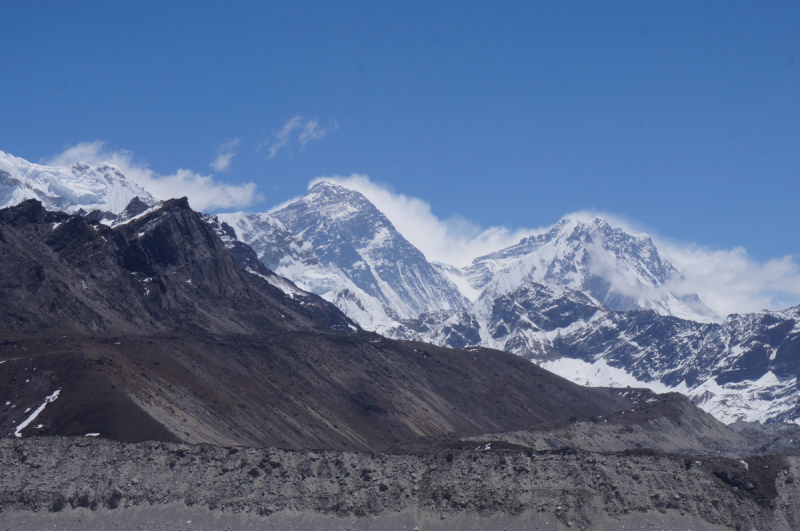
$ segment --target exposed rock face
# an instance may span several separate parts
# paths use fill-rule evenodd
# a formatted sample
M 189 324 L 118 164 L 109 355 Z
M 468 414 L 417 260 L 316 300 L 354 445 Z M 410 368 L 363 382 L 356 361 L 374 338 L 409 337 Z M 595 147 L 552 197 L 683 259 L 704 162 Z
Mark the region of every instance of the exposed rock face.
M 797 458 L 767 455 L 771 451 L 797 453 L 796 431 L 740 425 L 730 430 L 677 393 L 658 396 L 647 390 L 586 388 L 571 383 L 518 356 L 473 346 L 486 343 L 553 364 L 562 356 L 588 364 L 615 363 L 637 378 L 704 390 L 694 400 L 713 405 L 712 381 L 747 401 L 747 382 L 775 377 L 768 415 L 794 415 L 798 336 L 798 309 L 731 318 L 722 325 L 686 321 L 651 311 L 611 312 L 597 302 L 598 293 L 574 291 L 556 282 L 527 283 L 479 300 L 475 311 L 447 302 L 433 312 L 416 315 L 429 283 L 427 263 L 401 263 L 407 245 L 380 214 L 354 195 L 320 184 L 272 225 L 276 252 L 315 254 L 316 264 L 343 269 L 354 305 L 374 286 L 403 299 L 411 316 L 401 324 L 408 340 L 422 338 L 462 349 L 452 350 L 417 342 L 392 340 L 360 329 L 332 304 L 277 275 L 264 264 L 265 253 L 237 241 L 235 228 L 223 220 L 194 213 L 184 198 L 157 204 L 134 198 L 118 215 L 102 209 L 86 216 L 49 212 L 33 199 L 0 211 L 0 386 L 5 393 L 0 422 L 0 504 L 5 511 L 0 521 L 35 511 L 58 516 L 79 508 L 113 515 L 128 508 L 189 506 L 276 518 L 358 518 L 368 522 L 403 515 L 403 522 L 481 518 L 538 525 L 608 529 L 644 515 L 681 518 L 688 528 L 798 529 Z M 653 265 L 634 271 L 660 283 L 670 269 Z M 347 241 L 334 246 L 331 234 Z M 358 256 L 370 269 L 361 272 Z
M 121 510 L 126 507 L 155 506 L 179 503 L 232 513 L 255 513 L 263 516 L 301 513 L 312 522 L 314 516 L 385 518 L 413 510 L 418 522 L 427 514 L 452 524 L 454 520 L 526 517 L 528 523 L 555 528 L 613 529 L 628 521 L 645 520 L 637 515 L 681 515 L 688 528 L 701 529 L 717 525 L 732 529 L 793 530 L 800 526 L 798 478 L 800 463 L 797 458 L 762 457 L 749 459 L 746 468 L 742 461 L 722 458 L 692 458 L 655 453 L 601 454 L 579 451 L 555 452 L 451 451 L 428 454 L 364 454 L 328 451 L 227 448 L 156 443 L 124 444 L 88 439 L 40 438 L 21 441 L 0 439 L 0 505 L 10 514 L 23 510 L 59 513 L 78 508 Z
M 681 391 L 723 421 L 800 421 L 798 376 L 800 369 L 800 320 L 798 307 L 782 311 L 730 316 L 718 324 L 696 295 L 673 291 L 681 274 L 658 251 L 649 235 L 629 233 L 601 219 L 564 219 L 551 228 L 500 251 L 476 258 L 466 269 L 430 263 L 363 194 L 326 182 L 319 182 L 301 198 L 271 213 L 205 215 L 205 220 L 220 237 L 242 270 L 262 279 L 290 300 L 303 299 L 293 309 L 271 314 L 270 325 L 254 312 L 232 318 L 228 295 L 207 276 L 203 288 L 183 275 L 147 277 L 144 268 L 158 266 L 154 237 L 117 230 L 126 239 L 109 240 L 101 225 L 140 227 L 139 217 L 159 218 L 158 200 L 111 165 L 56 167 L 33 164 L 0 151 L 0 206 L 16 205 L 28 199 L 38 199 L 46 209 L 85 214 L 86 223 L 58 226 L 47 239 L 50 254 L 27 248 L 29 234 L 8 234 L 20 254 L 19 263 L 3 271 L 0 287 L 14 288 L 14 311 L 0 310 L 0 330 L 31 331 L 70 315 L 77 317 L 68 326 L 99 333 L 114 330 L 136 333 L 192 326 L 218 332 L 267 328 L 302 307 L 342 330 L 357 325 L 396 339 L 423 341 L 456 348 L 476 346 L 495 348 L 547 363 L 547 368 L 579 383 L 629 385 Z M 231 277 L 222 283 L 233 291 L 237 308 L 259 306 L 258 296 Z M 88 249 L 106 254 L 123 251 L 130 255 L 101 264 L 70 264 Z M 313 292 L 333 304 L 354 322 L 348 323 L 319 300 L 302 291 Z M 44 271 L 54 259 L 71 266 L 72 274 Z M 190 245 L 211 241 L 201 228 L 192 227 Z M 187 290 L 212 290 L 196 307 Z M 231 266 L 220 262 L 204 270 L 212 276 Z M 52 227 L 67 219 L 53 213 L 48 218 Z M 147 293 L 137 301 L 126 292 Z M 176 279 L 192 282 L 182 287 Z
M 383 264 L 427 263 L 418 252 L 391 229 L 379 245 L 372 245 L 380 232 L 391 224 L 368 201 L 356 193 L 322 181 L 299 200 L 275 213 L 251 216 L 229 215 L 237 239 L 255 244 L 264 258 L 270 248 L 281 256 L 271 258 L 279 272 L 305 283 L 305 287 L 321 294 L 366 328 L 396 339 L 422 341 L 454 348 L 482 346 L 519 354 L 581 384 L 648 386 L 658 391 L 674 390 L 684 393 L 722 421 L 795 421 L 800 419 L 797 375 L 800 371 L 800 320 L 797 307 L 782 311 L 730 316 L 722 323 L 712 323 L 697 296 L 676 296 L 669 288 L 681 274 L 660 255 L 649 235 L 627 233 L 598 218 L 587 220 L 564 220 L 544 233 L 532 236 L 509 248 L 479 258 L 463 270 L 439 264 L 433 268 L 460 286 L 468 285 L 474 296 L 472 304 L 438 304 L 447 297 L 377 296 L 391 284 L 379 269 L 354 267 L 378 257 Z M 420 275 L 413 284 L 429 294 L 446 293 L 432 275 Z M 406 301 L 421 300 L 413 311 L 398 310 Z M 408 279 L 414 276 L 401 272 L 392 278 Z M 241 243 L 230 237 L 229 249 Z
M 46 330 L 60 328 L 82 333 L 121 333 L 139 335 L 170 330 L 188 331 L 194 329 L 212 333 L 234 333 L 272 328 L 287 328 L 287 313 L 297 329 L 313 329 L 329 331 L 332 324 L 347 332 L 351 324 L 335 307 L 310 294 L 303 296 L 303 304 L 290 298 L 266 278 L 273 274 L 252 275 L 238 267 L 228 254 L 224 245 L 184 199 L 168 201 L 158 208 L 141 212 L 130 221 L 117 224 L 113 229 L 81 216 L 47 211 L 34 199 L 0 212 L 0 272 L 4 281 L 0 288 L 0 299 L 7 303 L 0 308 L 0 328 L 6 335 L 39 333 Z M 318 320 L 319 314 L 326 314 L 323 321 Z
M 90 433 L 125 441 L 153 439 L 229 444 L 378 450 L 417 439 L 454 433 L 475 434 L 526 428 L 569 419 L 611 414 L 630 406 L 630 400 L 607 391 L 582 388 L 550 374 L 517 356 L 478 349 L 458 352 L 422 344 L 402 343 L 361 331 L 330 303 L 302 290 L 257 263 L 253 251 L 244 246 L 234 258 L 224 243 L 185 200 L 174 200 L 143 210 L 135 205 L 112 228 L 80 216 L 48 212 L 34 200 L 0 211 L 0 330 L 4 335 L 0 348 L 0 377 L 8 402 L 0 415 L 0 428 L 5 434 L 80 435 Z M 32 421 L 29 415 L 58 390 L 59 394 Z
M 544 364 L 546 368 L 578 383 L 591 385 L 648 386 L 660 392 L 675 390 L 690 396 L 696 403 L 726 423 L 738 421 L 795 421 L 800 418 L 798 379 L 800 372 L 800 306 L 779 311 L 730 316 L 722 323 L 701 323 L 658 314 L 654 311 L 612 312 L 597 305 L 582 293 L 552 285 L 532 284 L 492 300 L 482 317 L 469 312 L 425 314 L 391 330 L 391 336 L 456 347 L 483 345 L 515 353 Z

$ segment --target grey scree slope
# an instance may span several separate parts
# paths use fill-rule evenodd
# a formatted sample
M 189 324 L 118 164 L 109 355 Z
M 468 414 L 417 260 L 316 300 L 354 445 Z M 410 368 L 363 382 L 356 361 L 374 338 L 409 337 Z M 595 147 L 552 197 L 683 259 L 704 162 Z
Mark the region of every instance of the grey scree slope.
M 651 452 L 602 454 L 581 451 L 551 452 L 472 451 L 396 455 L 327 451 L 236 448 L 152 442 L 120 443 L 97 439 L 52 437 L 0 440 L 0 529 L 217 529 L 507 529 L 759 529 L 796 530 L 800 524 L 800 494 L 793 479 L 800 473 L 800 458 L 749 457 L 747 470 L 734 460 L 706 457 L 695 460 Z M 731 489 L 737 478 L 751 485 Z

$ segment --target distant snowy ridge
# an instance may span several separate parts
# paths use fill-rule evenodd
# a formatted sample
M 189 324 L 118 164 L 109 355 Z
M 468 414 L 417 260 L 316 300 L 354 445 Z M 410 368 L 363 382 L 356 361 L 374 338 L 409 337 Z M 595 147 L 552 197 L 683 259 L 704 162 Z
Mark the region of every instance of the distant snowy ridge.
M 439 345 L 461 348 L 480 345 L 507 351 L 525 357 L 566 378 L 583 385 L 648 387 L 657 392 L 677 391 L 687 395 L 698 405 L 724 422 L 745 421 L 779 421 L 800 422 L 800 391 L 797 380 L 800 370 L 800 306 L 781 311 L 729 316 L 723 323 L 702 323 L 661 315 L 652 310 L 620 312 L 607 310 L 582 293 L 553 285 L 532 284 L 494 300 L 489 314 L 481 317 L 464 310 L 457 314 L 430 313 L 402 323 L 387 333 L 392 337 L 430 342 Z
M 86 212 L 97 211 L 120 214 L 134 197 L 138 197 L 146 204 L 153 205 L 157 202 L 156 198 L 136 183 L 128 179 L 116 166 L 105 164 L 93 166 L 77 163 L 70 167 L 57 167 L 34 164 L 0 151 L 0 208 L 12 206 L 28 199 L 37 199 L 49 210 L 58 210 L 70 213 L 76 213 L 82 209 Z

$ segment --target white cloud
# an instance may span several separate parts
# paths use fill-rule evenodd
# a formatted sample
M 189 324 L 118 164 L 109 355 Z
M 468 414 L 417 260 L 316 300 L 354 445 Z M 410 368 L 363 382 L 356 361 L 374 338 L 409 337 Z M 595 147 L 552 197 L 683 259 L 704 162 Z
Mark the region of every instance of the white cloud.
M 265 141 L 265 145 L 269 145 L 269 158 L 274 158 L 279 150 L 287 144 L 293 131 L 298 128 L 302 127 L 302 116 L 295 116 L 289 120 L 279 132 L 275 134 L 272 138 Z
M 347 177 L 339 176 L 317 178 L 310 183 L 309 187 L 322 180 L 327 180 L 360 192 L 385 214 L 399 232 L 422 252 L 429 260 L 442 262 L 460 267 L 470 264 L 474 258 L 515 244 L 522 238 L 538 231 L 526 229 L 512 230 L 505 227 L 492 227 L 485 229 L 462 217 L 455 216 L 443 221 L 433 213 L 429 204 L 421 199 L 396 193 L 385 185 L 372 182 L 368 176 L 355 174 Z
M 758 311 L 783 309 L 800 303 L 800 268 L 792 256 L 773 259 L 763 263 L 758 262 L 749 257 L 746 250 L 741 247 L 730 250 L 715 250 L 694 245 L 678 246 L 661 242 L 658 246 L 661 253 L 684 275 L 685 279 L 673 281 L 670 287 L 677 295 L 696 293 L 705 304 L 719 315 L 724 316 L 733 313 L 749 313 Z
M 180 169 L 170 175 L 158 175 L 145 164 L 134 163 L 132 153 L 124 150 L 116 151 L 105 151 L 103 142 L 96 141 L 82 143 L 67 148 L 62 152 L 42 162 L 52 166 L 70 166 L 78 161 L 93 165 L 107 163 L 118 167 L 126 177 L 137 183 L 152 194 L 162 199 L 187 196 L 193 209 L 201 211 L 225 208 L 238 208 L 248 206 L 260 200 L 254 182 L 237 185 L 216 181 L 213 176 L 198 174 L 186 169 Z
M 269 146 L 269 159 L 274 158 L 281 149 L 285 147 L 294 139 L 296 130 L 300 130 L 296 137 L 297 142 L 304 148 L 311 140 L 319 140 L 325 137 L 330 129 L 338 129 L 338 126 L 334 121 L 328 129 L 323 129 L 319 127 L 319 123 L 317 119 L 308 120 L 304 123 L 302 116 L 298 115 L 288 120 L 281 130 L 262 143 L 262 147 Z
M 211 168 L 218 172 L 226 172 L 230 169 L 231 161 L 236 154 L 233 150 L 239 145 L 239 140 L 238 138 L 224 143 L 219 146 L 216 159 L 210 164 Z

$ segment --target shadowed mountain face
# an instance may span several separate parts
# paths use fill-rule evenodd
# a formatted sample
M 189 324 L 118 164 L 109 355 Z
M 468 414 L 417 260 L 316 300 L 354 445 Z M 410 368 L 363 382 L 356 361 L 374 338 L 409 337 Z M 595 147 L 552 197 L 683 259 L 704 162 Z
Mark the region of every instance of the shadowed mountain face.
M 250 333 L 270 329 L 325 329 L 330 325 L 348 331 L 352 325 L 336 308 L 315 296 L 305 294 L 296 300 L 287 296 L 267 269 L 251 274 L 238 267 L 216 235 L 189 206 L 185 199 L 167 201 L 159 208 L 143 211 L 129 221 L 111 228 L 83 217 L 48 212 L 34 199 L 0 212 L 0 245 L 3 251 L 0 273 L 3 279 L 2 300 L 14 303 L 0 306 L 0 329 L 6 335 L 41 333 L 47 330 L 63 330 L 77 333 L 142 335 L 170 331 L 217 333 Z
M 0 211 L 0 373 L 5 403 L 0 425 L 6 435 L 84 435 L 88 433 L 128 441 L 153 439 L 292 447 L 378 449 L 451 433 L 472 434 L 563 424 L 568 420 L 607 415 L 630 406 L 629 400 L 607 390 L 581 388 L 543 370 L 518 356 L 482 349 L 454 351 L 419 343 L 403 343 L 361 331 L 331 304 L 300 289 L 263 267 L 245 246 L 230 254 L 221 240 L 183 198 L 120 217 L 128 220 L 111 228 L 83 217 L 45 211 L 36 200 Z

